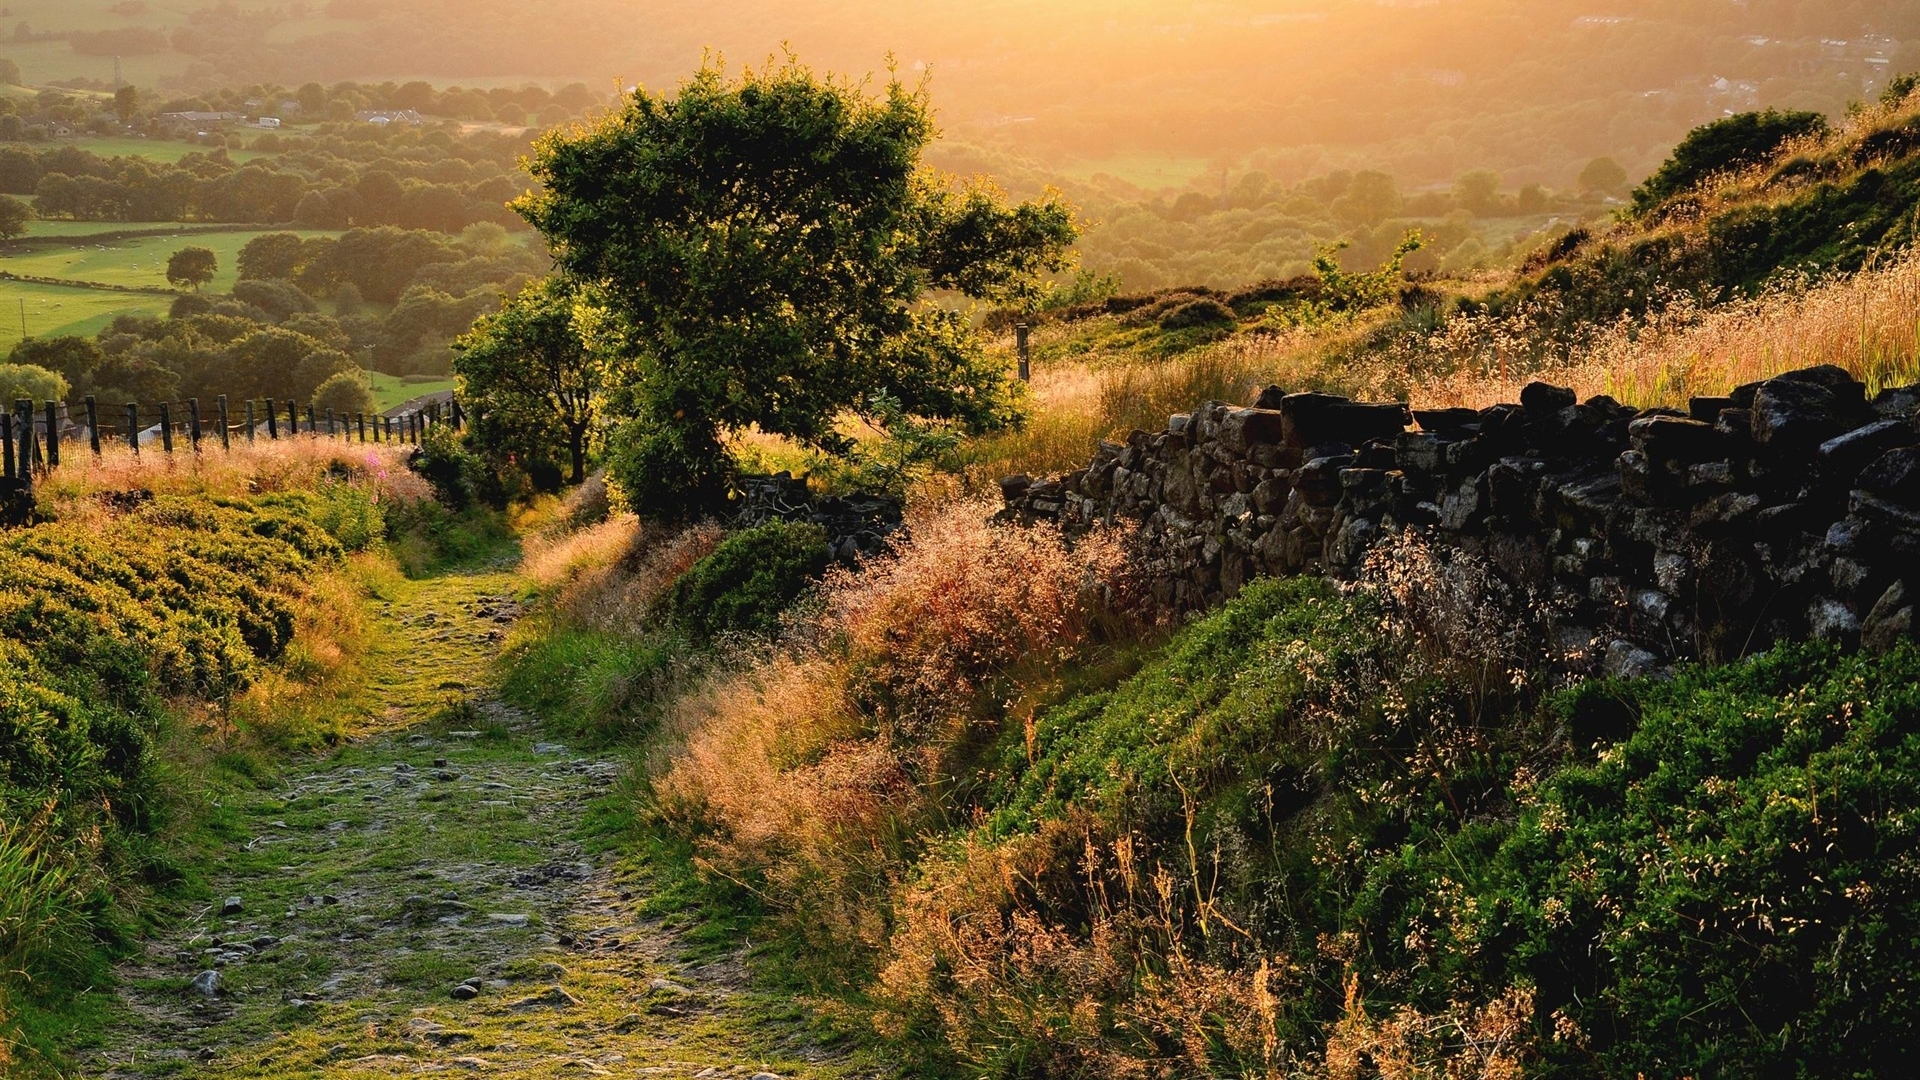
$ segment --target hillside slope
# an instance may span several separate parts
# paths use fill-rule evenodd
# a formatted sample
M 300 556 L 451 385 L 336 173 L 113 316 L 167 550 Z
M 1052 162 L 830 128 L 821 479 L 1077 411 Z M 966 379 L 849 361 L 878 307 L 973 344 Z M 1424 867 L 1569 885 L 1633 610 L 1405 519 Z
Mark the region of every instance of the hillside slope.
M 1787 275 L 1854 272 L 1913 243 L 1920 225 L 1920 99 L 1904 81 L 1878 105 L 1855 112 L 1831 127 L 1821 124 L 1750 157 L 1739 153 L 1736 138 L 1719 138 L 1719 168 L 1695 168 L 1674 193 L 1642 188 L 1640 206 L 1603 231 L 1576 231 L 1535 257 L 1528 280 L 1496 298 L 1495 307 L 1544 298 L 1562 307 L 1564 323 L 1609 320 L 1622 312 L 1643 313 L 1681 290 L 1709 300 L 1756 293 Z M 1713 143 L 1734 119 L 1695 131 L 1667 168 L 1682 164 L 1690 147 Z

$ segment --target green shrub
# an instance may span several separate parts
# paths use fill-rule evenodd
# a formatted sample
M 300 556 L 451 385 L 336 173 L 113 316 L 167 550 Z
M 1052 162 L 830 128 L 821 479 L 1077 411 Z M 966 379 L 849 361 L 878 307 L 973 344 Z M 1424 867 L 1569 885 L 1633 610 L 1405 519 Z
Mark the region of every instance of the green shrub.
M 452 510 L 464 510 L 475 501 L 483 468 L 482 463 L 462 445 L 459 436 L 447 425 L 435 425 L 427 429 L 409 460 L 409 467 L 430 483 L 438 500 Z
M 1174 330 L 1231 325 L 1237 322 L 1237 317 L 1231 308 L 1213 298 L 1200 298 L 1185 303 L 1171 309 L 1159 318 L 1158 323 L 1161 329 Z
M 1560 1012 L 1583 1030 L 1582 1048 L 1549 1043 L 1555 1063 L 1570 1075 L 1812 1076 L 1897 1074 L 1920 1048 L 1920 963 L 1911 946 L 1920 936 L 1920 891 L 1910 870 L 1920 855 L 1920 654 L 1911 645 L 1885 658 L 1845 656 L 1822 646 L 1792 646 L 1731 667 L 1687 672 L 1672 683 L 1607 684 L 1598 690 L 1608 712 L 1636 726 L 1591 763 L 1568 766 L 1545 780 L 1516 824 L 1422 851 L 1410 848 L 1381 869 L 1356 915 L 1373 933 L 1382 966 L 1407 972 L 1430 1000 L 1471 985 L 1484 994 L 1504 984 L 1532 984 L 1541 1016 Z M 1432 919 L 1433 896 L 1464 893 L 1456 919 Z M 1563 716 L 1595 702 L 1591 691 L 1562 705 Z M 1411 956 L 1403 943 L 1421 936 L 1432 945 Z
M 1783 112 L 1771 109 L 1761 112 L 1740 113 L 1692 130 L 1678 146 L 1668 160 L 1633 193 L 1633 212 L 1644 215 L 1677 195 L 1685 194 L 1713 174 L 1731 171 L 1768 161 L 1787 141 L 1810 134 L 1823 134 L 1829 129 L 1825 115 L 1813 112 Z
M 772 635 L 779 629 L 781 614 L 793 605 L 825 571 L 830 558 L 825 530 L 814 524 L 773 521 L 732 535 L 680 577 L 660 602 L 660 612 L 698 641 L 709 642 L 724 634 Z

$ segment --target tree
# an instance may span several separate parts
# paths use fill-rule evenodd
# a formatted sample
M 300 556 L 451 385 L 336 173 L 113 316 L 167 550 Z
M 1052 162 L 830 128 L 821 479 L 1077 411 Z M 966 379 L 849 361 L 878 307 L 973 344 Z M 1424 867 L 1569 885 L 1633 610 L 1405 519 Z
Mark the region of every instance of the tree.
M 16 198 L 0 194 L 0 240 L 11 240 L 25 234 L 28 223 L 33 219 L 33 212 L 28 204 Z
M 251 239 L 240 249 L 237 259 L 239 280 L 270 279 L 289 281 L 294 279 L 307 253 L 306 243 L 298 234 L 290 232 L 264 233 Z
M 120 87 L 114 94 L 114 112 L 123 124 L 130 124 L 139 113 L 140 107 L 139 91 L 134 87 L 129 85 Z
M 181 249 L 171 256 L 168 262 L 166 273 L 167 280 L 176 287 L 190 285 L 197 291 L 205 284 L 211 281 L 217 271 L 217 255 L 207 248 L 194 246 Z
M 961 187 L 920 167 L 920 154 L 934 134 L 927 97 L 893 80 L 877 99 L 849 84 L 824 80 L 792 60 L 732 79 L 709 66 L 669 96 L 639 89 L 617 111 L 586 131 L 543 136 L 530 166 L 544 187 L 513 204 L 549 240 L 563 273 L 594 288 L 611 316 L 618 360 L 609 369 L 611 476 L 638 509 L 664 518 L 703 513 L 724 499 L 733 468 L 725 439 L 752 426 L 837 454 L 850 445 L 835 423 L 885 392 L 912 416 L 954 419 L 971 432 L 1002 426 L 1015 418 L 1005 370 L 989 360 L 962 314 L 924 301 L 929 289 L 1000 301 L 1035 295 L 1040 274 L 1064 268 L 1076 230 L 1070 210 L 1055 196 L 1013 206 L 985 183 Z
M 31 195 L 35 193 L 42 174 L 37 157 L 29 151 L 18 149 L 0 150 L 0 193 L 16 195 Z
M 236 385 L 230 393 L 244 397 L 298 398 L 308 396 L 316 386 L 338 371 L 355 365 L 343 354 L 330 350 L 304 335 L 276 327 L 267 327 L 247 333 L 227 346 L 227 353 Z M 329 353 L 328 361 L 339 360 L 345 367 L 318 364 L 310 366 L 309 361 L 317 353 Z
M 1498 173 L 1490 170 L 1476 170 L 1461 175 L 1454 183 L 1453 193 L 1460 206 L 1476 216 L 1491 216 L 1500 210 L 1499 192 L 1502 180 Z
M 1372 227 L 1400 213 L 1404 204 L 1393 177 L 1379 171 L 1364 171 L 1354 175 L 1345 194 L 1333 202 L 1329 211 L 1344 224 Z
M 336 416 L 347 417 L 375 412 L 375 399 L 369 378 L 365 371 L 357 369 L 351 372 L 343 371 L 331 375 L 314 390 L 313 406 L 322 413 L 330 409 Z
M 53 401 L 65 401 L 70 389 L 68 382 L 57 373 L 38 366 L 0 362 L 0 399 L 10 407 L 15 401 L 24 399 L 36 402 Z
M 585 339 L 597 317 L 574 286 L 558 278 L 535 283 L 502 304 L 500 311 L 480 318 L 471 332 L 456 340 L 453 370 L 460 383 L 462 397 L 475 414 L 474 436 L 483 454 L 497 462 L 509 456 L 522 460 L 547 459 L 555 446 L 564 446 L 570 466 L 570 483 L 583 482 L 603 384 L 604 359 Z
M 1625 169 L 1611 157 L 1600 157 L 1592 160 L 1580 173 L 1577 181 L 1582 192 L 1617 196 L 1628 190 L 1629 178 Z
M 93 339 L 70 335 L 50 338 L 29 338 L 16 345 L 8 356 L 7 362 L 12 365 L 27 365 L 55 372 L 73 386 L 84 389 L 91 385 L 94 373 L 104 360 L 102 351 Z

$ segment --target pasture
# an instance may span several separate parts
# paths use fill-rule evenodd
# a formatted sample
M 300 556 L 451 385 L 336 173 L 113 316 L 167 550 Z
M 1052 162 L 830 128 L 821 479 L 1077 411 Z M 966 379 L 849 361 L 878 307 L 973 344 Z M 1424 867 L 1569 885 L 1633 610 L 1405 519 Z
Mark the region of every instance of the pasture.
M 172 301 L 164 295 L 131 293 L 26 282 L 0 280 L 0 355 L 21 341 L 23 315 L 27 337 L 93 336 L 116 317 L 123 314 L 166 315 Z
M 239 249 L 254 237 L 275 230 L 261 226 L 214 233 L 153 235 L 106 244 L 79 243 L 72 246 L 0 254 L 0 269 L 17 274 L 98 282 L 130 286 L 166 287 L 165 264 L 173 253 L 190 245 L 214 250 L 219 265 L 215 279 L 205 288 L 218 292 L 229 292 L 238 278 L 237 265 Z M 302 237 L 333 236 L 339 234 L 320 231 L 299 231 Z M 112 223 L 120 229 L 141 228 L 140 223 Z
M 87 237 L 132 231 L 172 231 L 193 226 L 184 223 L 170 222 L 73 221 L 57 219 L 35 219 L 27 223 L 26 236 L 31 238 L 50 237 Z
M 178 141 L 154 138 L 86 136 L 70 140 L 69 144 L 104 157 L 138 157 L 165 163 L 176 163 L 190 153 L 209 153 L 215 148 Z M 254 150 L 228 150 L 227 155 L 234 161 L 239 163 L 270 155 Z M 257 136 L 261 132 L 240 128 L 235 132 L 246 138 Z
M 444 378 L 414 381 L 379 372 L 369 372 L 370 379 L 378 409 L 384 412 L 412 399 L 426 394 L 455 389 L 455 379 Z

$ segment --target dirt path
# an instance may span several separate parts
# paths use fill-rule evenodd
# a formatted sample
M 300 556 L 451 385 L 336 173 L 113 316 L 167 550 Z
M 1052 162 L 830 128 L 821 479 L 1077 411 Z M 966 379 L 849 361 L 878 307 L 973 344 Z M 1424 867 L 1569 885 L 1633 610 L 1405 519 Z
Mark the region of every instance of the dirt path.
M 89 1077 L 386 1077 L 449 1072 L 504 1077 L 840 1077 L 854 1075 L 847 1064 L 811 1046 L 791 1007 L 749 991 L 739 956 L 692 964 L 669 930 L 636 914 L 638 898 L 588 842 L 582 819 L 622 776 L 622 763 L 544 739 L 529 720 L 487 697 L 481 682 L 513 611 L 510 575 L 480 574 L 409 583 L 387 613 L 383 651 L 375 660 L 384 731 L 321 761 L 288 769 L 280 785 L 228 799 L 231 839 L 209 872 L 217 900 L 154 942 L 122 972 L 123 1019 L 82 1070 Z

